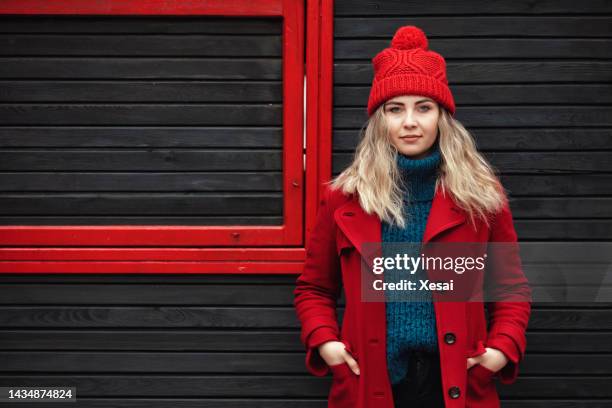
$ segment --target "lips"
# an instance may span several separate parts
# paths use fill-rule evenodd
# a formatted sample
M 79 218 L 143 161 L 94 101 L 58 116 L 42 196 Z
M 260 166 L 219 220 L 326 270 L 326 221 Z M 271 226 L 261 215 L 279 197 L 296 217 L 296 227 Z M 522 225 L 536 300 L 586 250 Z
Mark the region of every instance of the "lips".
M 417 140 L 421 137 L 419 136 L 412 135 L 408 135 L 406 136 L 401 136 L 400 139 L 406 141 L 412 142 Z

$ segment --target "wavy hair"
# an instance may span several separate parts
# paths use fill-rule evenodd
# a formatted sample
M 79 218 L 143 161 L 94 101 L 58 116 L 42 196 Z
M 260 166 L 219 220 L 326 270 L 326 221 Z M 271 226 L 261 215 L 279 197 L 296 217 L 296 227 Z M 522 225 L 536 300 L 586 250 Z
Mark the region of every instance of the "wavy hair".
M 352 163 L 336 177 L 327 183 L 333 190 L 340 189 L 346 194 L 356 194 L 363 210 L 369 214 L 375 213 L 382 220 L 390 224 L 394 223 L 404 229 L 406 225 L 403 209 L 403 198 L 406 193 L 402 190 L 401 176 L 396 160 L 399 153 L 391 141 L 382 104 L 369 118 L 360 132 L 361 139 L 356 148 Z M 440 188 L 444 194 L 450 193 L 455 204 L 466 212 L 475 227 L 477 217 L 489 225 L 490 216 L 502 209 L 507 200 L 505 192 L 495 173 L 494 169 L 477 149 L 473 138 L 469 131 L 444 108 L 439 105 L 440 113 L 438 121 L 438 137 L 436 143 L 439 143 L 441 158 L 439 175 L 436 182 L 436 189 Z

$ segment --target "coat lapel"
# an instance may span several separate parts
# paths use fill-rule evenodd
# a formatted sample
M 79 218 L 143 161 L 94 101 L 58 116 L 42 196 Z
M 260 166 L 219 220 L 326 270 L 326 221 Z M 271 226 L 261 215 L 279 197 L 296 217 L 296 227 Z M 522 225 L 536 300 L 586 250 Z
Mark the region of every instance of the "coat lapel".
M 334 219 L 341 230 L 363 257 L 371 266 L 373 257 L 380 256 L 381 228 L 381 222 L 376 214 L 367 214 L 359 204 L 358 199 L 354 197 L 334 211 Z M 466 222 L 465 212 L 458 208 L 450 197 L 442 193 L 441 189 L 437 189 L 434 195 L 430 212 L 426 225 L 423 238 L 423 244 L 428 242 L 444 231 Z M 367 245 L 364 249 L 364 243 L 377 243 L 380 245 Z
M 428 218 L 422 241 L 426 243 L 430 241 L 436 236 L 446 230 L 466 222 L 466 215 L 464 211 L 459 208 L 449 196 L 442 193 L 441 189 L 438 189 L 435 194 L 433 199 L 429 217 Z

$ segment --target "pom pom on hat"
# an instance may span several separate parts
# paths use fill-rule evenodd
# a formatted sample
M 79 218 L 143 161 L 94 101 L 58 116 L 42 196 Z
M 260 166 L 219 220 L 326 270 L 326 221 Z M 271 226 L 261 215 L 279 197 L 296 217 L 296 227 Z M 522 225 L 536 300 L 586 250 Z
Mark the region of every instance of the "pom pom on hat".
M 424 32 L 416 26 L 403 26 L 397 30 L 392 40 L 391 45 L 392 48 L 403 50 L 408 50 L 418 48 L 425 50 L 428 48 L 428 41 Z

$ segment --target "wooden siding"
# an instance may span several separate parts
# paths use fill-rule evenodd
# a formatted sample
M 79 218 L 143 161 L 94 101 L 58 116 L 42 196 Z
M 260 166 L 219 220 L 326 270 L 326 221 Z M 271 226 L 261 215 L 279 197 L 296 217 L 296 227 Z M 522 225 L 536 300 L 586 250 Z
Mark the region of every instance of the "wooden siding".
M 330 379 L 313 377 L 305 371 L 303 350 L 299 341 L 299 325 L 291 305 L 295 276 L 129 276 L 74 275 L 70 276 L 4 275 L 0 287 L 0 385 L 34 385 L 71 384 L 77 386 L 77 407 L 133 407 L 145 405 L 156 407 L 324 407 Z M 610 400 L 609 379 L 612 350 L 609 334 L 612 330 L 609 305 L 585 304 L 572 307 L 555 303 L 534 309 L 528 334 L 529 351 L 516 384 L 501 389 L 505 407 L 543 407 L 551 405 L 591 407 L 608 407 Z M 344 300 L 340 299 L 339 315 L 342 320 Z
M 430 48 L 446 57 L 449 83 L 457 105 L 457 117 L 474 135 L 479 148 L 496 168 L 505 187 L 509 190 L 516 229 L 521 241 L 595 241 L 608 242 L 612 240 L 612 23 L 612 5 L 602 2 L 490 2 L 475 0 L 460 2 L 378 2 L 340 0 L 335 2 L 334 39 L 334 119 L 332 173 L 337 174 L 350 162 L 359 137 L 359 131 L 367 118 L 366 108 L 372 79 L 371 59 L 389 44 L 394 33 L 401 25 L 418 25 L 428 34 Z M 497 383 L 503 407 L 604 407 L 612 404 L 612 394 L 608 385 L 612 379 L 612 370 L 607 364 L 612 360 L 611 339 L 612 304 L 608 303 L 561 304 L 535 302 L 527 336 L 527 354 L 517 382 L 509 386 Z M 542 277 L 555 272 L 524 260 L 526 274 L 543 282 Z

